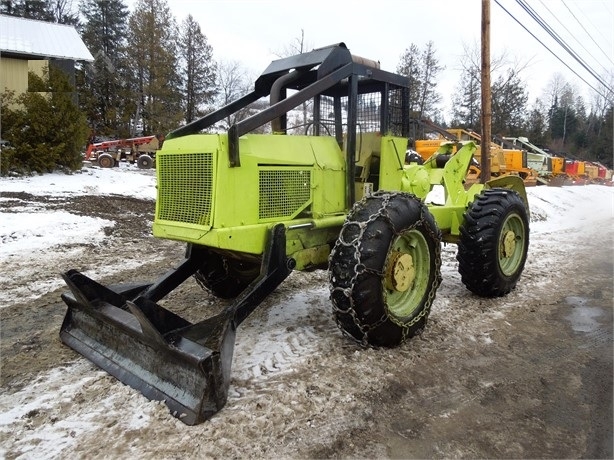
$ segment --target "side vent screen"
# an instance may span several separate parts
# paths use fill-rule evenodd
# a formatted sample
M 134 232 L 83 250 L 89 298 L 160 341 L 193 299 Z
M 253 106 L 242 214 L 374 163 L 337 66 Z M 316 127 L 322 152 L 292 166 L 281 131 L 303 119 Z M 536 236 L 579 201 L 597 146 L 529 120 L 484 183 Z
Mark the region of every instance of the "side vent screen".
M 311 203 L 311 171 L 303 169 L 260 169 L 259 174 L 259 220 L 286 218 L 294 218 Z

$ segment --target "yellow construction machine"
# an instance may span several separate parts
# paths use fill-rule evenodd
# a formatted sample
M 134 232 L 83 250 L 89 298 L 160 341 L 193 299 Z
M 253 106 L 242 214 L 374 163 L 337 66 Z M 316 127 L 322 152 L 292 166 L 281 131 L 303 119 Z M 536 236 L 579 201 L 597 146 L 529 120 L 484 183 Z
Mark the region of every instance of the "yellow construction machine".
M 436 133 L 434 138 L 428 139 L 418 139 L 414 140 L 415 151 L 419 153 L 423 160 L 427 160 L 433 153 L 437 151 L 444 142 L 465 142 L 472 141 L 478 146 L 474 156 L 474 160 L 468 170 L 466 180 L 467 185 L 479 182 L 481 171 L 480 165 L 481 157 L 481 136 L 473 131 L 457 128 L 445 129 L 429 120 L 423 118 L 415 121 L 426 130 Z M 538 178 L 537 173 L 533 168 L 527 167 L 527 161 L 526 156 L 522 150 L 502 147 L 491 141 L 490 146 L 491 157 L 490 168 L 491 176 L 495 178 L 507 175 L 513 175 L 521 177 L 526 186 L 536 186 Z

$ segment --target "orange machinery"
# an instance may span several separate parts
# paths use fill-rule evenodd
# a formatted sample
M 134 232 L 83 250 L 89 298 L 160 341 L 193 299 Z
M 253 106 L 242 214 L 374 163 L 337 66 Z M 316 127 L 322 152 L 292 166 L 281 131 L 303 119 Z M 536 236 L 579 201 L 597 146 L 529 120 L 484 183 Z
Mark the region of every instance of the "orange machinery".
M 112 167 L 118 164 L 120 160 L 125 159 L 133 163 L 137 162 L 138 166 L 142 168 L 150 168 L 153 164 L 155 153 L 161 146 L 158 137 L 152 135 L 140 137 L 105 141 L 89 144 L 85 154 L 85 160 L 95 162 L 102 167 Z

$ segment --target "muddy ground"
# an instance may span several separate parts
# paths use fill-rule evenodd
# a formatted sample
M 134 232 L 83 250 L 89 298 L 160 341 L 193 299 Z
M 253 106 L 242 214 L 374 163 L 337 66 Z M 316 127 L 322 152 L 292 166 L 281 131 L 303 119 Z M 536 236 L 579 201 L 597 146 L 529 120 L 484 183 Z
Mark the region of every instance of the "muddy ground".
M 64 210 L 114 221 L 103 243 L 87 243 L 51 249 L 53 258 L 27 254 L 2 261 L 0 288 L 8 302 L 1 310 L 1 346 L 0 413 L 6 414 L 0 427 L 0 455 L 9 458 L 449 458 L 613 458 L 612 382 L 613 230 L 611 215 L 553 232 L 544 230 L 532 233 L 529 259 L 517 289 L 503 299 L 482 299 L 466 291 L 456 270 L 455 246 L 444 246 L 442 280 L 425 332 L 397 349 L 362 349 L 341 334 L 331 318 L 326 272 L 293 273 L 238 330 L 228 404 L 208 422 L 190 428 L 171 416 L 163 404 L 151 402 L 89 363 L 59 341 L 59 330 L 65 311 L 59 295 L 67 289 L 56 281 L 60 272 L 74 267 L 96 276 L 104 283 L 155 278 L 182 259 L 183 244 L 154 239 L 150 232 L 154 202 L 118 196 L 47 197 L 2 192 L 1 210 L 8 213 L 13 206 Z M 216 300 L 191 281 L 172 294 L 165 304 L 194 322 Z

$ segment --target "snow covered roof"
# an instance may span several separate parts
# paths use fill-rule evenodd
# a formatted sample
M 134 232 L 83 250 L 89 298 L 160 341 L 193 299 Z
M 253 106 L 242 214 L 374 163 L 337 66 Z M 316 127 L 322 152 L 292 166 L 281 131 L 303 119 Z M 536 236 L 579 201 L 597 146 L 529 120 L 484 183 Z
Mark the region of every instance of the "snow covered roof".
M 47 58 L 70 59 L 78 61 L 93 61 L 94 59 L 74 27 L 65 25 L 4 15 L 0 15 L 0 53 L 5 55 L 32 58 Z

